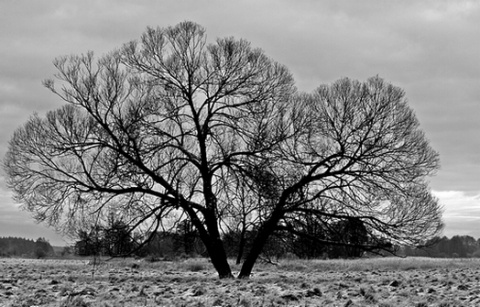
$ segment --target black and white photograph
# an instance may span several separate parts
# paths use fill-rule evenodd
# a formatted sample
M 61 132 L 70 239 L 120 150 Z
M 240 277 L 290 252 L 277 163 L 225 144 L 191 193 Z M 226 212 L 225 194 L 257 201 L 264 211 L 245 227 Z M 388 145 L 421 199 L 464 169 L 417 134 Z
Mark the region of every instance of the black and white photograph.
M 441 307 L 480 306 L 480 0 L 364 0 L 309 0 L 211 1 L 201 0 L 117 1 L 5 0 L 0 2 L 0 307 L 242 306 Z

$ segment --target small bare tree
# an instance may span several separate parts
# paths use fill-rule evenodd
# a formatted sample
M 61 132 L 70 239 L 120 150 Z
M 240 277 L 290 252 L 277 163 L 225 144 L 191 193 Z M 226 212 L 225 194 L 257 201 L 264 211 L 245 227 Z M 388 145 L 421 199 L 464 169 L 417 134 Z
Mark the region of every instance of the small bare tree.
M 13 134 L 4 164 L 9 185 L 18 201 L 39 220 L 63 230 L 74 229 L 82 220 L 108 221 L 108 212 L 114 208 L 131 231 L 152 233 L 167 221 L 175 223 L 186 215 L 197 231 L 220 278 L 232 277 L 221 236 L 222 225 L 227 224 L 232 212 L 243 212 L 227 207 L 242 204 L 232 199 L 236 191 L 249 194 L 245 199 L 256 199 L 246 208 L 251 218 L 257 218 L 257 232 L 238 277 L 248 277 L 267 240 L 276 229 L 287 224 L 300 213 L 340 219 L 353 216 L 361 219 L 369 232 L 396 241 L 416 242 L 436 234 L 441 226 L 439 206 L 428 190 L 425 179 L 438 168 L 438 156 L 430 147 L 404 97 L 403 91 L 375 77 L 364 83 L 343 79 L 328 86 L 321 86 L 312 94 L 297 94 L 292 76 L 285 67 L 269 59 L 261 50 L 252 48 L 248 42 L 231 38 L 217 39 L 215 43 L 207 43 L 204 29 L 193 22 L 183 22 L 174 27 L 147 29 L 139 42 L 131 42 L 95 62 L 92 54 L 59 58 L 54 63 L 58 71 L 59 88 L 52 79 L 44 82 L 46 86 L 66 102 L 62 108 L 48 113 L 45 118 L 35 115 Z

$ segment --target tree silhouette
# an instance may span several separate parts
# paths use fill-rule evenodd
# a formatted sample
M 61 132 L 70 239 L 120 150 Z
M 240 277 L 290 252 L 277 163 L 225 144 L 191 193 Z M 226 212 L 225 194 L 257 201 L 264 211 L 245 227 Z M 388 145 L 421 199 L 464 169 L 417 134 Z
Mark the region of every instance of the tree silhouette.
M 248 277 L 263 248 L 273 233 L 300 214 L 312 214 L 326 221 L 359 217 L 368 233 L 397 242 L 415 243 L 435 235 L 441 227 L 441 210 L 428 189 L 425 178 L 438 169 L 438 156 L 429 145 L 412 110 L 408 106 L 402 90 L 375 77 L 363 83 L 344 78 L 330 85 L 322 85 L 311 94 L 300 93 L 296 90 L 292 76 L 286 68 L 268 58 L 261 50 L 252 48 L 247 41 L 227 37 L 208 44 L 204 28 L 192 22 L 183 22 L 173 27 L 148 29 L 138 42 L 131 42 L 95 61 L 93 53 L 56 59 L 58 87 L 53 80 L 44 81 L 46 86 L 66 102 L 64 106 L 42 117 L 35 115 L 14 133 L 4 163 L 9 185 L 18 201 L 38 219 L 63 230 L 73 229 L 82 219 L 107 221 L 110 208 L 114 207 L 133 232 L 154 233 L 158 227 L 170 227 L 187 218 L 198 233 L 220 278 L 232 277 L 221 235 L 233 211 L 227 208 L 240 204 L 226 194 L 244 190 L 254 202 L 249 204 L 248 215 L 256 220 L 256 231 L 245 257 L 239 277 Z

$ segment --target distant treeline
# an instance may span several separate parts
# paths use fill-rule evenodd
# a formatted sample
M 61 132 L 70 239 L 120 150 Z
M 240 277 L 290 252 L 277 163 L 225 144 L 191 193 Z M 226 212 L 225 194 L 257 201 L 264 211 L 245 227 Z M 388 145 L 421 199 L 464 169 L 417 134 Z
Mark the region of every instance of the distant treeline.
M 116 256 L 133 255 L 143 257 L 149 256 L 161 259 L 173 259 L 181 257 L 204 256 L 208 255 L 198 233 L 190 221 L 184 220 L 178 224 L 174 231 L 152 232 L 143 237 L 137 237 L 130 235 L 127 225 L 119 221 L 108 227 L 101 227 L 97 226 L 85 231 L 80 231 L 78 235 L 79 240 L 75 244 L 73 251 L 76 255 L 83 256 L 103 255 L 110 256 Z M 364 227 L 353 222 L 337 224 L 337 236 L 339 232 L 353 246 L 328 245 L 311 238 L 291 234 L 287 231 L 280 231 L 270 238 L 264 248 L 262 257 L 269 260 L 290 257 L 307 259 L 322 258 L 356 258 L 362 256 L 364 251 L 360 246 L 367 243 L 369 238 Z M 255 229 L 241 232 L 230 231 L 222 236 L 228 257 L 236 258 L 239 263 L 244 255 L 244 251 L 249 249 L 256 234 Z M 327 238 L 324 234 L 316 233 L 324 242 Z M 147 241 L 148 243 L 142 245 L 137 242 Z
M 408 247 L 409 246 L 403 247 L 399 250 L 399 254 L 406 256 L 420 256 L 440 258 L 480 258 L 480 239 L 477 240 L 470 236 L 460 236 L 456 235 L 449 239 L 448 237 L 436 237 L 431 240 L 421 247 L 416 248 Z
M 182 221 L 173 232 L 153 232 L 146 235 L 149 237 L 148 244 L 140 245 L 136 242 L 144 241 L 145 238 L 136 238 L 129 233 L 127 225 L 120 222 L 108 228 L 95 227 L 87 231 L 81 231 L 72 251 L 75 255 L 86 256 L 98 255 L 115 256 L 131 255 L 161 259 L 172 259 L 196 256 L 208 256 L 196 230 L 189 221 Z M 378 254 L 389 255 L 383 250 L 371 250 L 367 251 L 359 246 L 368 243 L 369 238 L 359 225 L 344 225 L 338 229 L 344 238 L 348 238 L 348 243 L 357 243 L 353 246 L 331 245 L 325 244 L 326 236 L 320 241 L 307 237 L 296 236 L 280 232 L 270 238 L 263 251 L 263 259 L 294 258 L 308 259 L 359 258 L 366 254 L 373 255 Z M 393 253 L 404 256 L 417 256 L 455 258 L 480 257 L 480 241 L 470 236 L 455 236 L 450 239 L 446 237 L 436 237 L 419 247 L 397 246 L 391 245 L 390 249 Z M 223 235 L 224 245 L 228 256 L 240 262 L 243 256 L 243 250 L 248 250 L 256 231 L 246 231 L 245 233 L 235 232 L 230 232 Z
M 54 253 L 53 247 L 50 244 L 45 238 L 39 238 L 35 241 L 31 239 L 20 238 L 16 237 L 0 237 L 0 257 L 30 257 L 41 258 L 53 255 Z
M 195 230 L 187 221 L 179 225 L 176 232 L 160 232 L 150 233 L 151 238 L 148 243 L 142 246 L 137 244 L 135 238 L 130 237 L 123 225 L 117 224 L 114 229 L 104 230 L 98 228 L 81 232 L 81 238 L 74 244 L 73 248 L 66 247 L 60 256 L 70 253 L 81 256 L 91 256 L 95 255 L 116 256 L 133 255 L 143 257 L 152 257 L 152 259 L 175 259 L 184 257 L 207 256 L 205 249 Z M 285 235 L 271 238 L 264 251 L 263 257 L 268 259 L 285 257 L 308 258 L 353 258 L 360 257 L 365 254 L 362 249 L 342 246 L 330 246 L 323 244 L 316 244 L 313 240 L 295 239 L 286 240 Z M 429 241 L 423 246 L 418 247 L 400 246 L 395 248 L 398 255 L 405 256 L 416 256 L 440 258 L 480 258 L 480 241 L 470 236 L 456 236 L 450 237 L 436 237 Z M 42 258 L 54 255 L 54 249 L 44 237 L 36 240 L 14 237 L 0 237 L 0 257 L 27 257 Z M 223 238 L 229 257 L 241 259 L 242 253 L 241 248 L 242 244 L 248 245 L 255 233 L 248 232 L 242 237 L 241 233 L 229 232 Z

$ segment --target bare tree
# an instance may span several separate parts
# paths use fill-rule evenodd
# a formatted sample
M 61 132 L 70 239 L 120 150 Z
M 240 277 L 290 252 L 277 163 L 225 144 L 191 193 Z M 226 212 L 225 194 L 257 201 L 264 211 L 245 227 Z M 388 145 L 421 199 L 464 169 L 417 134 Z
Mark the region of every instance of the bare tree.
M 229 214 L 227 208 L 238 204 L 229 200 L 238 188 L 256 200 L 254 211 L 249 205 L 248 213 L 256 218 L 260 216 L 257 233 L 238 277 L 248 277 L 267 240 L 278 227 L 285 225 L 300 212 L 325 217 L 359 217 L 370 231 L 389 239 L 411 241 L 421 240 L 437 233 L 441 226 L 439 206 L 428 190 L 424 179 L 438 168 L 438 158 L 421 131 L 413 112 L 407 105 L 403 91 L 375 77 L 364 83 L 343 79 L 329 86 L 321 86 L 312 94 L 297 94 L 292 76 L 285 67 L 269 59 L 261 50 L 252 48 L 248 42 L 231 38 L 217 39 L 215 43 L 207 43 L 204 29 L 193 22 L 183 22 L 174 27 L 147 29 L 139 42 L 131 42 L 95 62 L 92 54 L 59 58 L 54 63 L 58 71 L 59 88 L 51 79 L 44 84 L 67 103 L 64 107 L 48 113 L 45 118 L 35 115 L 14 133 L 4 163 L 9 185 L 16 197 L 38 220 L 67 231 L 94 215 L 98 221 L 108 221 L 108 212 L 114 208 L 131 230 L 152 233 L 167 221 L 177 223 L 186 215 L 198 232 L 220 278 L 232 277 L 220 232 Z

